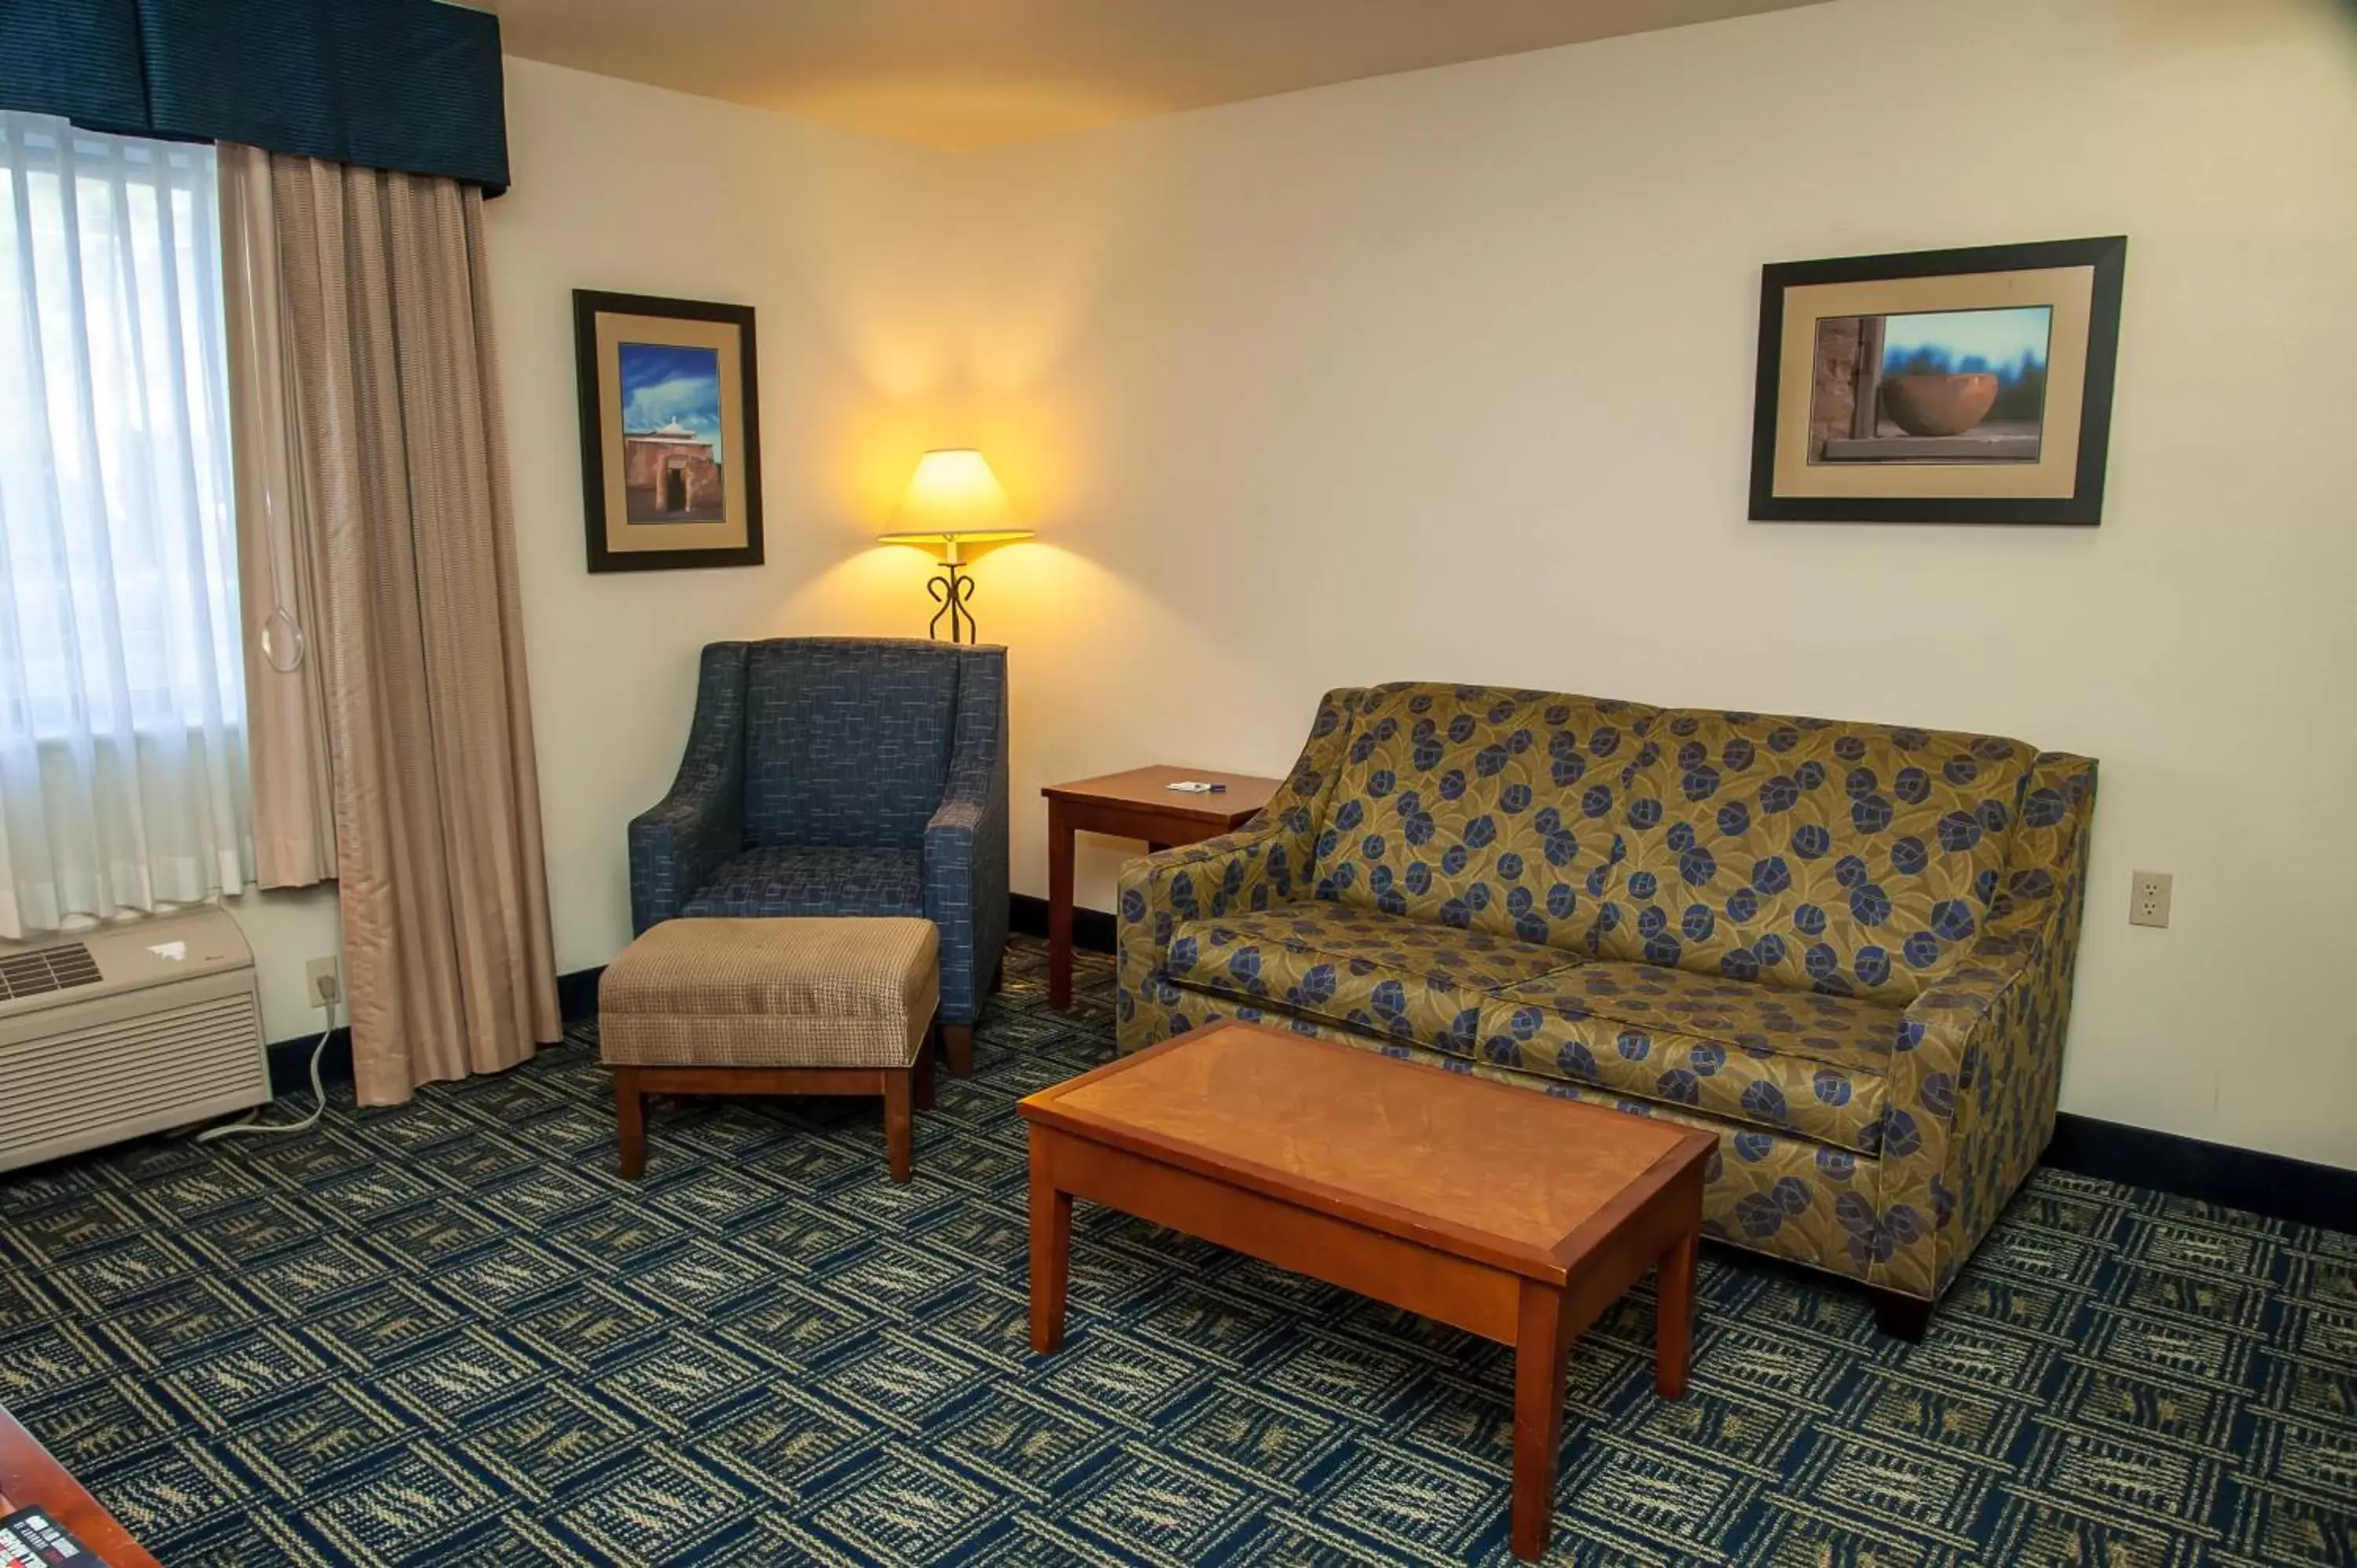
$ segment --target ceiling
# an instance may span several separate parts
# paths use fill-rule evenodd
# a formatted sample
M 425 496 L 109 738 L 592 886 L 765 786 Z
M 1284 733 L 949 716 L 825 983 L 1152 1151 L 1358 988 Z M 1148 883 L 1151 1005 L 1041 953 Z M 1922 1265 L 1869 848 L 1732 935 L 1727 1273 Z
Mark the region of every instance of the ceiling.
M 967 150 L 1325 84 L 1810 4 L 1814 0 L 473 0 L 499 14 L 508 54 L 794 114 L 870 134 L 947 150 Z

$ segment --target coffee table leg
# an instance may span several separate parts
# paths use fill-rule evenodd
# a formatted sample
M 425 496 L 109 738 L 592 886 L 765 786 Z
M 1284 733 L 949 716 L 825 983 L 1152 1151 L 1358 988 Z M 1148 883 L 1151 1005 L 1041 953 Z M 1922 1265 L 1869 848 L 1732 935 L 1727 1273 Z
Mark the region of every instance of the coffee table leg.
M 1671 1399 L 1684 1398 L 1692 1346 L 1692 1316 L 1698 1258 L 1699 1230 L 1689 1231 L 1663 1256 L 1657 1269 L 1657 1349 L 1656 1391 L 1660 1397 Z
M 637 1180 L 643 1174 L 646 1153 L 644 1105 L 635 1069 L 619 1068 L 612 1069 L 618 1112 L 618 1139 L 620 1174 L 626 1178 Z
M 1030 1137 L 1029 1195 L 1030 1288 L 1030 1336 L 1033 1351 L 1044 1355 L 1059 1350 L 1063 1343 L 1071 1244 L 1071 1197 L 1055 1187 L 1049 1147 L 1036 1128 Z
M 1524 1280 L 1521 1287 L 1517 1347 L 1511 1545 L 1515 1557 L 1533 1562 L 1544 1556 L 1551 1531 L 1552 1503 L 1565 1407 L 1567 1349 L 1563 1334 L 1562 1291 Z

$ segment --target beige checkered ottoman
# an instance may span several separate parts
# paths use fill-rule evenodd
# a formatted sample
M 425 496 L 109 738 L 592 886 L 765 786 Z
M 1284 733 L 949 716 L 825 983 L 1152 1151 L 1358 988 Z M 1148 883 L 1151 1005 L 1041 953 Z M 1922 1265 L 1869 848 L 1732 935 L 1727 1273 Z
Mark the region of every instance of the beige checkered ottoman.
M 892 1179 L 906 1182 L 911 1172 L 912 1108 L 931 1108 L 935 1015 L 939 991 L 936 927 L 927 918 L 679 918 L 659 924 L 641 936 L 604 971 L 599 986 L 600 1054 L 616 1087 L 622 1174 L 635 1179 L 645 1168 L 645 1096 L 651 1094 L 880 1094 Z

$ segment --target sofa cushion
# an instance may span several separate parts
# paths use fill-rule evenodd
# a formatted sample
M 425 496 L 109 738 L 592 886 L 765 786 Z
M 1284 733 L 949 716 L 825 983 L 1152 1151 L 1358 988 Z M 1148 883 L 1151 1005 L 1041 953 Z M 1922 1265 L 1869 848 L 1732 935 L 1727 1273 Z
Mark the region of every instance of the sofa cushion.
M 1494 1065 L 1695 1109 L 1717 1118 L 1802 1136 L 1867 1155 L 1883 1148 L 1887 1073 L 1905 1016 L 1900 1009 L 1868 999 L 1789 990 L 1652 965 L 1599 960 L 1493 991 L 1480 1007 L 1480 1058 Z
M 1527 691 L 1412 683 L 1369 688 L 1351 718 L 1353 732 L 1329 801 L 1313 860 L 1316 893 L 1356 908 L 1503 936 L 1577 953 L 1586 951 L 1599 897 L 1609 886 L 1616 826 L 1608 814 L 1617 784 L 1655 710 L 1638 704 Z
M 913 849 L 812 846 L 778 846 L 745 851 L 723 863 L 682 908 L 683 917 L 729 916 L 733 917 L 923 915 L 921 851 Z
M 946 648 L 846 642 L 838 647 L 807 642 L 754 644 L 748 660 L 744 837 L 751 846 L 805 845 L 916 846 L 942 798 L 949 768 L 957 703 L 959 656 Z
M 1165 962 L 1166 976 L 1181 986 L 1220 993 L 1276 1012 L 1295 1014 L 1466 1056 L 1478 1042 L 1481 1004 L 1492 990 L 1550 975 L 1577 962 L 1575 955 L 1483 931 L 1467 931 L 1321 900 L 1286 905 L 1264 911 L 1183 921 L 1175 928 Z
M 1257 912 L 1182 921 L 1174 928 L 1165 974 L 1178 986 L 1225 997 L 1277 1016 L 1295 1015 L 1562 1081 L 1589 1085 L 1869 1155 L 1879 1150 L 1888 1066 L 1905 1015 L 1873 1000 L 1796 991 L 1641 963 L 1587 960 L 1517 940 L 1313 901 Z
M 1996 889 L 2033 749 L 2000 737 L 1743 714 L 1669 709 L 1649 720 L 1631 769 L 1600 821 L 1624 852 L 1598 909 L 1593 937 L 1599 956 L 1908 1003 L 1968 948 Z

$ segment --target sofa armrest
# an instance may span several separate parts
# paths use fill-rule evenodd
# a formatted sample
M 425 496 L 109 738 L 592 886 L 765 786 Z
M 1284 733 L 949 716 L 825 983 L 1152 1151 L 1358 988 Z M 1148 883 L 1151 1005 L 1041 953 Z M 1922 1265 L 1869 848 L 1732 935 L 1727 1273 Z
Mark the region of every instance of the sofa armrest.
M 2048 753 L 2035 759 L 2019 799 L 2003 879 L 1972 950 L 1908 1007 L 1888 1086 L 1889 1108 L 1882 1128 L 1880 1212 L 1844 1214 L 1855 1248 L 1869 1248 L 1870 1283 L 1929 1300 L 1943 1293 L 2043 1154 L 2054 1124 L 2082 911 L 2096 769 L 2092 759 Z
M 1328 799 L 1340 768 L 1363 691 L 1356 688 L 1330 691 L 1322 698 L 1308 741 L 1286 778 L 1262 811 L 1235 832 L 1132 860 L 1125 866 L 1118 884 L 1115 1014 L 1120 1049 L 1132 1052 L 1169 1035 L 1176 992 L 1163 973 L 1172 931 L 1178 920 L 1265 908 L 1309 897 L 1314 886 L 1314 860 Z
M 701 660 L 695 713 L 682 763 L 667 796 L 628 825 L 628 847 L 633 930 L 639 933 L 676 916 L 715 869 L 743 848 L 744 704 L 747 644 L 725 642 L 705 647 Z
M 1246 829 L 1214 839 L 1133 859 L 1122 870 L 1118 892 L 1115 1008 L 1118 1042 L 1124 1052 L 1139 1049 L 1185 1026 L 1169 1015 L 1179 993 L 1166 977 L 1166 961 L 1178 921 L 1266 908 L 1309 896 L 1309 858 L 1315 837 L 1293 833 L 1281 823 L 1257 818 Z
M 942 1021 L 951 1024 L 973 1024 L 1005 944 L 1009 909 L 1009 808 L 1002 687 L 982 692 L 969 671 L 949 779 L 942 800 L 922 832 L 924 910 L 940 929 Z

